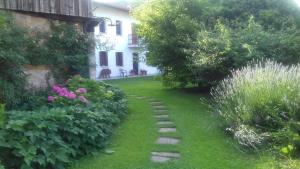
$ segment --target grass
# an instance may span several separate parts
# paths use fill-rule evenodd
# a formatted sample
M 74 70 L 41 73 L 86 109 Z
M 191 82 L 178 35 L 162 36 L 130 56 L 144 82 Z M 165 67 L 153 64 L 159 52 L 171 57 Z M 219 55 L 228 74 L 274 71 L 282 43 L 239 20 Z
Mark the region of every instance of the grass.
M 129 97 L 129 115 L 119 127 L 116 132 L 106 150 L 111 150 L 115 152 L 111 153 L 99 152 L 93 156 L 89 156 L 76 162 L 72 165 L 71 169 L 235 169 L 274 168 L 269 162 L 273 160 L 270 155 L 259 155 L 255 153 L 244 152 L 240 150 L 232 139 L 224 134 L 224 133 L 218 126 L 218 121 L 208 110 L 208 106 L 205 100 L 205 95 L 174 89 L 169 89 L 162 87 L 161 82 L 153 80 L 153 78 L 138 78 L 134 79 L 128 79 L 109 81 L 109 83 L 120 87 L 128 94 L 132 94 L 140 96 L 150 97 L 163 102 L 168 107 L 170 118 L 174 121 L 178 131 L 172 134 L 163 134 L 181 138 L 181 143 L 176 146 L 163 146 L 153 144 L 159 135 L 157 132 L 153 110 L 147 101 Z M 180 160 L 164 164 L 155 164 L 150 161 L 150 157 L 151 151 L 171 151 L 180 152 L 182 156 Z

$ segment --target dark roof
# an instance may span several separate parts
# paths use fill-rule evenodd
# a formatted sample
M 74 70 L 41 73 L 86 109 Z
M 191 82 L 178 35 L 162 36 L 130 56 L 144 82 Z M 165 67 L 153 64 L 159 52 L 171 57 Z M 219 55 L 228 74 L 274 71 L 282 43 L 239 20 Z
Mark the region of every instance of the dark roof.
M 92 8 L 92 4 L 91 0 L 44 0 L 40 1 L 34 0 L 0 0 L 0 9 L 12 10 L 16 11 L 25 12 L 31 12 L 43 14 L 70 16 L 76 17 L 89 18 L 93 17 Z

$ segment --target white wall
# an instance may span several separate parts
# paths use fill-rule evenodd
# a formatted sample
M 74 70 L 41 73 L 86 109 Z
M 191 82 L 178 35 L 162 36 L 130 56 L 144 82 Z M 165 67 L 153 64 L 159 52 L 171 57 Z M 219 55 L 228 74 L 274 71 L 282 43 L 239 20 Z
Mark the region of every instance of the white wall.
M 108 51 L 108 66 L 104 67 L 100 66 L 99 52 L 104 49 L 95 49 L 96 55 L 96 74 L 97 78 L 98 78 L 102 69 L 106 68 L 110 69 L 112 73 L 110 77 L 116 77 L 120 76 L 120 68 L 127 70 L 128 74 L 133 68 L 133 53 L 139 53 L 139 56 L 143 57 L 143 53 L 139 52 L 137 48 L 128 48 L 128 35 L 132 33 L 131 26 L 134 21 L 130 16 L 128 11 L 102 5 L 96 8 L 94 11 L 94 15 L 98 17 L 106 17 L 111 19 L 114 25 L 117 19 L 122 22 L 122 35 L 116 35 L 116 26 L 108 26 L 109 22 L 110 21 L 106 21 L 106 33 L 100 33 L 99 28 L 99 24 L 95 29 L 95 37 L 101 37 L 101 39 L 108 39 L 109 41 L 108 46 L 113 46 L 111 50 Z M 139 69 L 147 70 L 147 74 L 157 74 L 158 70 L 154 67 L 149 66 L 144 62 L 139 62 Z M 116 59 L 115 52 L 123 52 L 123 66 L 121 67 L 116 66 Z

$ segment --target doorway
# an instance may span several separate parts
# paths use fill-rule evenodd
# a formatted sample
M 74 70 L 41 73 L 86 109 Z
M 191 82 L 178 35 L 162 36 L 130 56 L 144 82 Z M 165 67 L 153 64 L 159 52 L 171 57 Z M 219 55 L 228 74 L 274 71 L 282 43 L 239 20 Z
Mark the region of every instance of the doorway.
M 139 57 L 138 53 L 133 53 L 133 75 L 138 75 L 139 69 Z

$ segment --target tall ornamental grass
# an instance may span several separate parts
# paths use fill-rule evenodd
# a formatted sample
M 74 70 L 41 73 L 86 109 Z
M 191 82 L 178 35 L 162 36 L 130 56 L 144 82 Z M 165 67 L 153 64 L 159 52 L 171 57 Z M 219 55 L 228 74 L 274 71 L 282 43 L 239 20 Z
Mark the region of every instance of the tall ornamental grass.
M 298 124 L 300 116 L 300 65 L 290 66 L 285 66 L 279 63 L 268 60 L 267 61 L 255 62 L 250 63 L 245 67 L 239 70 L 233 71 L 231 76 L 222 81 L 218 86 L 212 89 L 211 93 L 215 101 L 215 108 L 219 115 L 224 119 L 227 130 L 231 131 L 240 144 L 250 147 L 255 148 L 265 142 L 277 144 L 296 145 L 298 140 L 300 140 L 299 133 L 300 125 Z

